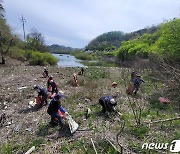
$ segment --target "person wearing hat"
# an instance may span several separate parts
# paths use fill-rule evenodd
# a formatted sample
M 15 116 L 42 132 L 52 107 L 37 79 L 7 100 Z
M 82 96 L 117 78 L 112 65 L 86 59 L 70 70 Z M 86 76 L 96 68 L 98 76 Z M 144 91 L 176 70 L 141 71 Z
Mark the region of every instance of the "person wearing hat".
M 61 99 L 65 97 L 62 93 L 58 93 L 58 95 L 57 93 L 55 97 L 54 95 L 54 97 L 51 101 L 48 107 L 47 112 L 51 117 L 51 122 L 49 123 L 54 124 L 54 119 L 56 118 L 58 119 L 58 123 L 62 128 L 62 117 L 59 113 L 58 111 L 60 110 L 63 114 L 64 115 L 68 114 L 65 109 L 61 106 Z
M 142 78 L 141 80 L 141 76 L 139 75 L 137 75 L 132 81 L 132 82 L 134 85 L 132 92 L 132 94 L 136 95 L 140 87 L 141 83 L 145 83 L 145 82 Z
M 113 111 L 116 112 L 115 106 L 117 105 L 117 101 L 115 100 L 116 99 L 111 96 L 104 96 L 100 98 L 99 101 L 99 102 L 102 107 L 102 112 L 105 113 L 106 111 L 111 112 Z
M 47 100 L 48 96 L 48 93 L 46 89 L 42 87 L 35 85 L 33 87 L 38 93 L 37 100 L 39 100 L 39 104 L 37 101 L 37 103 L 41 108 L 44 104 L 44 102 L 46 106 L 48 104 Z

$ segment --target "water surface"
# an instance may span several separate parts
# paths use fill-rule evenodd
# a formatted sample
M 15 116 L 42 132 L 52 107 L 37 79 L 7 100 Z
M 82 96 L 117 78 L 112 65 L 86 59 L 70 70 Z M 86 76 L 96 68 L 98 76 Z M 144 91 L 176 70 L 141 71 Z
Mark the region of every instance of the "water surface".
M 57 64 L 58 66 L 63 67 L 83 67 L 84 65 L 80 63 L 80 60 L 79 60 L 73 56 L 68 54 L 51 54 L 54 56 L 59 60 Z

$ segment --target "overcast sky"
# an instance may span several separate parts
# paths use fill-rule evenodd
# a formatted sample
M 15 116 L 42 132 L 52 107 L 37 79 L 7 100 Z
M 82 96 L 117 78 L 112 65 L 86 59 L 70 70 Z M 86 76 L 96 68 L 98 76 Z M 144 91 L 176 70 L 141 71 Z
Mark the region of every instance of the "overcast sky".
M 6 13 L 6 18 L 8 23 L 13 29 L 13 30 L 23 38 L 23 34 L 22 23 L 20 19 L 23 15 L 26 20 L 25 27 L 26 33 L 30 33 L 33 28 L 37 29 L 45 38 L 46 44 L 50 45 L 55 44 L 63 45 L 73 47 L 82 48 L 86 46 L 90 41 L 99 35 L 106 32 L 115 31 L 132 32 L 144 28 L 148 26 L 156 25 L 161 23 L 165 20 L 169 20 L 175 17 L 179 17 L 180 13 L 180 0 L 4 0 L 3 5 L 5 9 Z

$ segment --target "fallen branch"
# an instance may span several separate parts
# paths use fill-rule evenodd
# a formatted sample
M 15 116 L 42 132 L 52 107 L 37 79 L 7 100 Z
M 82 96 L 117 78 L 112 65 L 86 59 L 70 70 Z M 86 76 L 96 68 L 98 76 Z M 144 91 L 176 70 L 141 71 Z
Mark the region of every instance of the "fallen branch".
M 122 153 L 119 151 L 120 150 L 116 148 L 116 147 L 110 140 L 106 139 L 111 145 L 118 153 Z
M 180 117 L 175 117 L 177 118 L 173 118 L 161 120 L 149 122 L 144 122 L 150 124 L 156 123 L 169 121 L 178 120 L 180 119 Z
M 35 146 L 34 146 L 30 148 L 25 154 L 29 154 L 35 150 Z
M 93 141 L 91 137 L 91 140 L 95 153 L 98 154 Z

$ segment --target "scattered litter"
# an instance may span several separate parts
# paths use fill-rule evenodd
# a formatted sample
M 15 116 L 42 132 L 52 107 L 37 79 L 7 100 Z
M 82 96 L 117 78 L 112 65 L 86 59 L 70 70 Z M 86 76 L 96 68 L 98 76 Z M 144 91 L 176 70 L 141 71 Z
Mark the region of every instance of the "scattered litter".
M 85 98 L 85 102 L 90 102 L 90 99 Z
M 31 132 L 33 130 L 30 128 L 28 128 L 25 130 Z
M 77 130 L 79 126 L 73 119 L 69 114 L 67 117 L 67 118 L 69 126 L 71 133 L 72 134 Z
M 33 152 L 35 150 L 35 146 L 31 147 L 25 154 L 29 154 Z
M 21 125 L 17 124 L 14 129 L 15 132 L 19 132 L 20 128 L 20 126 Z
M 28 88 L 25 86 L 22 87 L 17 88 L 20 90 L 22 90 Z
M 30 108 L 35 106 L 36 104 L 36 102 L 34 101 L 30 101 L 28 104 L 29 109 Z
M 91 113 L 91 109 L 89 108 L 87 108 L 86 117 L 87 119 L 89 117 Z

